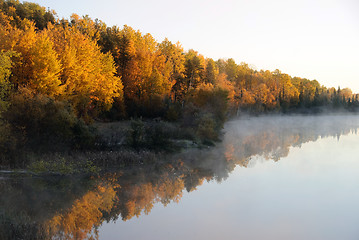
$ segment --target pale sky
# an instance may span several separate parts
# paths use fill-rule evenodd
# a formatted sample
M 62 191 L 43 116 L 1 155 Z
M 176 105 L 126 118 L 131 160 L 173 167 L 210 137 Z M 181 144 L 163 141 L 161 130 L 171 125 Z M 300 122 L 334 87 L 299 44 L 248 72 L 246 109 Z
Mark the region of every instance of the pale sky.
M 232 58 L 238 63 L 245 62 L 253 66 L 258 70 L 263 69 L 272 71 L 278 69 L 292 76 L 296 76 L 317 80 L 322 84 L 328 87 L 350 87 L 354 92 L 359 93 L 359 0 L 259 0 L 183 0 L 179 1 L 163 0 L 103 0 L 99 1 L 87 0 L 33 0 L 43 6 L 49 7 L 57 12 L 59 17 L 69 18 L 72 13 L 76 13 L 81 16 L 88 15 L 93 19 L 97 18 L 105 22 L 108 26 L 117 25 L 121 27 L 126 24 L 143 33 L 150 33 L 157 41 L 161 41 L 166 37 L 173 42 L 179 41 L 185 50 L 194 49 L 206 57 L 210 57 L 216 60 L 220 58 Z

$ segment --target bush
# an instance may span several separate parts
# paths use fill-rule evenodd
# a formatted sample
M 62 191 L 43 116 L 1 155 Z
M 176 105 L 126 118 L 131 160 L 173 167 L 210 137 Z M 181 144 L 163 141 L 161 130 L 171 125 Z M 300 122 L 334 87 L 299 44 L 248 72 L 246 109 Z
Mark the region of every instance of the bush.
M 212 114 L 209 113 L 205 113 L 198 117 L 197 122 L 197 129 L 196 133 L 199 138 L 203 141 L 210 142 L 207 140 L 218 140 L 218 131 L 216 131 L 216 123 Z
M 16 151 L 17 140 L 15 136 L 12 133 L 9 124 L 5 122 L 0 119 L 0 165 L 9 165 L 10 163 L 8 158 L 10 154 Z
M 77 119 L 75 123 L 71 128 L 72 131 L 71 138 L 67 139 L 74 145 L 72 146 L 76 149 L 85 149 L 93 147 L 95 143 L 95 135 L 96 129 L 92 127 L 86 125 L 84 121 L 81 119 Z
M 145 134 L 145 126 L 143 121 L 141 120 L 143 119 L 138 119 L 136 120 L 132 120 L 131 123 L 131 127 L 130 134 L 128 139 L 129 145 L 135 148 L 143 147 L 146 143 Z
M 174 135 L 171 128 L 165 123 L 161 121 L 153 121 L 148 124 L 146 128 L 146 133 L 147 145 L 151 148 L 163 150 L 161 149 L 167 149 L 171 145 L 169 140 L 170 138 L 174 138 Z
M 180 104 L 178 103 L 171 103 L 173 104 L 169 104 L 168 108 L 165 114 L 165 116 L 166 120 L 171 121 L 176 121 L 180 118 L 181 110 L 182 110 Z
M 178 124 L 169 122 L 165 122 L 158 119 L 150 121 L 144 121 L 141 119 L 131 120 L 131 128 L 128 135 L 128 145 L 136 149 L 143 148 L 158 150 L 173 150 L 175 147 L 172 140 L 194 139 L 193 133 L 187 129 L 180 128 Z
M 22 89 L 10 99 L 10 108 L 3 114 L 4 118 L 10 125 L 12 131 L 17 137 L 19 145 L 28 147 L 34 150 L 44 150 L 48 151 L 57 150 L 62 150 L 67 147 L 88 145 L 94 137 L 89 128 L 81 120 L 77 119 L 72 108 L 68 103 L 61 101 L 39 94 L 35 94 L 27 89 Z

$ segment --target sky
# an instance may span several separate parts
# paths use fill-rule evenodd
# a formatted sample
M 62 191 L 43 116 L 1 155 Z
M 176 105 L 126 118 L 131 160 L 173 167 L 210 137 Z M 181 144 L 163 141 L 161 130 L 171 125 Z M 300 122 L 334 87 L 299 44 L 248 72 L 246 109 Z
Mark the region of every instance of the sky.
M 355 93 L 359 93 L 359 0 L 353 0 L 220 0 L 183 0 L 179 1 L 165 0 L 103 0 L 99 1 L 87 0 L 30 0 L 56 11 L 59 17 L 69 18 L 73 12 L 81 16 L 88 15 L 93 19 L 99 18 L 109 26 L 116 25 L 120 27 L 127 25 L 144 33 L 149 33 L 159 42 L 167 38 L 174 43 L 179 41 L 185 50 L 193 49 L 205 56 L 216 60 L 220 58 L 232 58 L 238 63 L 245 62 L 259 71 L 263 69 L 272 71 L 278 69 L 287 74 L 319 81 L 323 85 L 331 87 L 351 88 Z

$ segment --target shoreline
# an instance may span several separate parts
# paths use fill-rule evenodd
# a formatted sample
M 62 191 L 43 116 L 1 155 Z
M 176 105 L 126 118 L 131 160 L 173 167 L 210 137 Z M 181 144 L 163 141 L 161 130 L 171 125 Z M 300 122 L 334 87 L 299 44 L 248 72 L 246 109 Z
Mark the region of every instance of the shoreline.
M 149 145 L 138 145 L 134 147 L 129 146 L 124 139 L 121 140 L 123 144 L 119 144 L 103 146 L 91 149 L 36 153 L 28 151 L 22 152 L 22 157 L 26 156 L 27 164 L 22 167 L 0 166 L 0 174 L 28 174 L 34 176 L 61 175 L 66 176 L 86 174 L 100 174 L 112 169 L 124 169 L 130 166 L 134 166 L 149 165 L 157 163 L 159 159 L 164 159 L 165 157 L 180 153 L 189 149 L 206 149 L 211 148 L 222 142 L 225 133 L 225 128 L 221 128 L 218 140 L 210 145 L 200 143 L 194 139 L 183 139 L 167 138 L 162 143 L 167 148 L 159 148 L 160 146 L 153 148 Z M 330 117 L 339 116 L 355 116 L 359 113 L 343 112 L 340 113 L 330 112 L 318 114 L 303 114 L 299 113 L 285 114 L 262 114 L 258 115 L 246 114 L 242 114 L 241 116 L 228 118 L 224 125 L 230 124 L 231 122 L 243 119 L 273 117 L 295 117 L 299 116 L 304 117 L 315 117 L 326 116 Z M 131 132 L 131 128 L 123 128 L 124 123 L 130 126 L 130 121 L 108 122 L 107 135 L 109 130 L 114 136 L 118 133 L 114 130 L 118 125 L 122 126 L 121 131 L 126 131 Z M 107 133 L 104 129 L 106 124 L 102 123 L 96 123 L 101 125 L 103 134 Z M 129 134 L 120 134 L 121 138 Z M 163 123 L 168 125 L 168 122 Z

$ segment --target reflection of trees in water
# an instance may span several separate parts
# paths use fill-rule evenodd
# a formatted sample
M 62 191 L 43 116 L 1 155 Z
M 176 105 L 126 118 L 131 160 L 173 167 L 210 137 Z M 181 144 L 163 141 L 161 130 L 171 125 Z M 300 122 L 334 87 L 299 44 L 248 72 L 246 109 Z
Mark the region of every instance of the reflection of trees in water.
M 325 117 L 321 116 L 315 117 L 266 117 L 246 119 L 228 123 L 226 129 L 227 132 L 223 144 L 225 149 L 227 160 L 233 162 L 237 165 L 247 167 L 252 156 L 258 155 L 267 159 L 271 159 L 277 161 L 281 158 L 286 157 L 289 153 L 290 147 L 299 147 L 304 143 L 318 140 L 318 138 L 335 137 L 339 139 L 341 135 L 346 135 L 352 132 L 356 134 L 359 124 L 358 117 L 354 116 L 348 116 L 344 117 L 338 116 Z
M 49 220 L 44 223 L 44 226 L 47 231 L 47 235 L 56 237 L 62 239 L 83 239 L 91 237 L 99 238 L 96 229 L 101 224 L 104 211 L 105 212 L 109 212 L 113 206 L 116 199 L 115 187 L 107 184 L 100 184 L 95 189 L 88 192 L 83 196 L 75 201 L 70 209 L 63 213 L 58 213 Z
M 14 178 L 4 179 L 0 180 L 0 239 L 49 239 L 49 229 L 44 223 L 49 219 L 56 215 L 57 211 L 70 208 L 76 200 L 87 193 L 93 183 L 83 178 L 68 178 L 50 177 L 46 178 L 28 177 L 16 177 Z
M 20 223 L 15 230 L 20 232 L 27 228 L 22 224 L 30 221 L 38 224 L 32 225 L 35 233 L 41 232 L 43 236 L 54 236 L 61 239 L 82 239 L 92 237 L 97 238 L 96 228 L 104 221 L 111 221 L 119 218 L 125 221 L 144 213 L 148 214 L 154 205 L 159 202 L 166 205 L 172 202 L 178 202 L 181 198 L 184 190 L 193 191 L 205 181 L 224 181 L 237 165 L 247 167 L 252 157 L 259 155 L 268 160 L 272 159 L 276 161 L 288 155 L 291 146 L 297 147 L 306 142 L 315 141 L 320 137 L 339 137 L 357 130 L 359 124 L 355 117 L 342 118 L 333 116 L 329 122 L 322 117 L 310 118 L 304 117 L 286 118 L 275 118 L 257 118 L 227 123 L 226 134 L 223 140 L 217 147 L 203 150 L 192 149 L 161 159 L 150 165 L 143 165 L 120 171 L 108 173 L 96 179 L 71 185 L 68 192 L 54 184 L 49 184 L 44 180 L 39 184 L 24 184 L 12 185 L 6 189 L 5 195 L 11 190 L 12 196 L 20 199 L 22 207 L 2 197 L 1 202 L 8 222 L 12 222 L 13 226 Z M 34 191 L 35 187 L 35 192 L 47 192 L 40 195 L 38 199 L 39 203 L 29 201 L 29 195 L 23 199 L 22 193 Z M 34 211 L 30 213 L 21 209 L 29 202 L 35 205 Z M 14 221 L 16 214 L 24 217 L 21 221 Z M 74 191 L 75 186 L 82 186 L 82 190 Z M 13 210 L 7 211 L 13 205 L 17 206 Z M 45 205 L 45 211 L 39 208 Z M 35 214 L 36 210 L 43 214 Z M 9 186 L 2 183 L 4 187 Z

